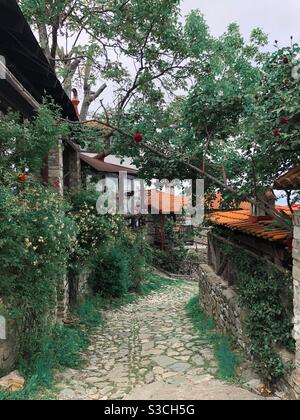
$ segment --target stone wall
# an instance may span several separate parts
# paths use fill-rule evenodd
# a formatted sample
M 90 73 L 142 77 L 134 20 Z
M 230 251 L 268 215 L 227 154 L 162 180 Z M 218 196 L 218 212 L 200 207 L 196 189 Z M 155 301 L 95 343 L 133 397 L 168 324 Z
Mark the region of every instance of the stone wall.
M 63 180 L 63 155 L 62 142 L 60 142 L 57 147 L 49 152 L 47 163 L 47 182 L 57 189 L 60 194 L 63 194 L 64 183 Z
M 201 304 L 206 313 L 216 321 L 218 329 L 224 333 L 235 337 L 238 343 L 241 347 L 245 347 L 246 343 L 246 339 L 243 333 L 242 322 L 243 315 L 238 303 L 238 298 L 235 290 L 226 283 L 221 277 L 217 276 L 209 265 L 201 263 L 199 271 L 199 284 Z
M 296 349 L 294 370 L 291 376 L 286 381 L 289 386 L 294 398 L 300 399 L 300 212 L 296 212 L 294 216 L 294 229 L 293 252 L 293 268 L 294 290 L 294 338 L 296 342 Z
M 72 290 L 69 276 L 66 275 L 59 285 L 57 289 L 56 309 L 49 315 L 49 322 L 55 323 L 58 322 L 62 322 L 66 320 L 68 316 L 71 304 L 72 304 L 88 295 L 90 292 L 88 285 L 88 279 L 90 274 L 88 270 L 84 269 L 75 276 L 75 284 L 72 282 Z M 13 369 L 16 361 L 18 351 L 17 346 L 17 335 L 15 326 L 12 322 L 8 322 L 5 326 L 5 333 L 3 329 L 3 320 L 1 323 L 1 312 L 0 315 L 0 377 L 1 375 L 1 371 L 9 371 Z M 71 299 L 71 289 L 73 294 L 73 299 Z M 1 309 L 1 298 L 0 300 L 0 311 Z M 5 335 L 6 339 L 3 339 Z
M 13 323 L 9 322 L 5 326 L 5 334 L 1 336 L 0 341 L 0 371 L 8 371 L 14 366 L 17 354 L 16 343 L 16 331 Z
M 81 183 L 81 170 L 80 151 L 80 147 L 69 140 L 66 139 L 63 152 L 63 167 L 64 183 L 64 187 L 71 191 L 76 191 L 80 189 Z
M 63 280 L 59 285 L 57 289 L 57 305 L 56 320 L 59 322 L 65 321 L 68 316 L 71 305 L 75 304 L 86 296 L 91 292 L 88 285 L 88 280 L 90 275 L 90 271 L 84 268 L 79 273 L 75 273 L 71 271 L 67 274 Z
M 216 275 L 212 268 L 206 264 L 201 264 L 199 272 L 199 284 L 201 299 L 201 305 L 207 313 L 216 320 L 218 327 L 221 331 L 234 336 L 241 347 L 247 346 L 247 340 L 243 332 L 242 324 L 243 316 L 243 312 L 238 304 L 238 297 L 233 287 L 229 286 L 227 281 Z M 294 336 L 296 343 L 296 353 L 293 361 L 293 355 L 283 350 L 280 352 L 284 361 L 288 363 L 292 362 L 294 366 L 292 373 L 288 375 L 278 384 L 278 388 L 286 394 L 291 399 L 300 399 L 300 211 L 294 215 L 293 265 L 294 293 Z

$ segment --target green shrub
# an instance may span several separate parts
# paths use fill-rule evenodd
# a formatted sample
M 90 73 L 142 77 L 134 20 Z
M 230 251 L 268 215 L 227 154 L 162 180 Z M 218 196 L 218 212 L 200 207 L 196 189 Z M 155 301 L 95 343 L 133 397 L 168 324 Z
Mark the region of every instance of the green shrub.
M 99 195 L 96 191 L 86 190 L 83 190 L 69 195 L 69 200 L 71 204 L 71 208 L 70 215 L 76 223 L 79 229 L 77 237 L 77 245 L 70 261 L 71 266 L 74 271 L 81 269 L 83 259 L 86 266 L 90 265 L 92 260 L 102 247 L 109 247 L 120 238 L 126 236 L 127 232 L 125 222 L 123 217 L 118 215 L 98 215 L 96 208 L 96 203 Z
M 19 343 L 22 354 L 30 355 L 39 349 L 39 340 L 47 330 L 50 316 L 56 305 L 56 296 L 58 283 L 63 280 L 66 270 L 68 259 L 74 248 L 76 241 L 76 227 L 72 220 L 65 216 L 65 209 L 64 204 L 60 196 L 47 188 L 35 184 L 27 185 L 15 196 L 9 188 L 0 186 L 0 285 L 1 297 L 12 318 L 17 321 L 19 329 Z
M 97 297 L 89 297 L 82 302 L 77 304 L 74 309 L 74 312 L 78 317 L 83 325 L 88 328 L 94 328 L 99 326 L 103 323 L 102 312 L 101 314 L 102 304 L 102 300 Z
M 185 248 L 184 241 L 181 240 L 178 234 L 175 229 L 175 225 L 174 220 L 168 219 L 165 228 L 165 250 L 160 250 L 156 249 L 153 253 L 153 261 L 156 266 L 172 273 L 179 273 L 182 269 L 182 267 L 187 257 L 188 252 Z
M 224 246 L 223 250 L 233 263 L 237 274 L 237 289 L 241 308 L 245 310 L 244 329 L 246 335 L 249 339 L 248 351 L 253 359 L 254 366 L 261 377 L 265 382 L 272 386 L 285 375 L 290 366 L 284 364 L 279 354 L 278 349 L 285 348 L 290 351 L 295 351 L 295 343 L 292 336 L 293 324 L 292 320 L 293 314 L 293 292 L 292 279 L 290 275 L 285 275 L 274 269 L 264 267 L 255 258 L 250 256 L 245 252 L 239 251 L 238 256 L 234 248 L 229 246 Z
M 20 391 L 12 393 L 4 391 L 0 391 L 0 400 L 36 400 L 40 391 L 45 387 L 52 387 L 54 383 L 54 374 L 55 370 L 62 370 L 66 368 L 76 369 L 82 366 L 81 352 L 85 350 L 89 345 L 89 341 L 85 335 L 80 329 L 74 327 L 56 326 L 40 340 L 39 350 L 28 359 L 21 361 L 19 368 L 21 372 L 25 377 L 26 381 L 24 389 Z
M 106 250 L 100 250 L 98 254 L 94 258 L 92 264 L 93 269 L 90 279 L 90 283 L 94 293 L 98 294 L 105 297 L 119 297 L 125 294 L 131 286 L 129 269 L 127 256 L 120 247 L 112 247 Z
M 127 232 L 119 242 L 119 244 L 127 258 L 128 262 L 130 288 L 135 291 L 139 290 L 141 284 L 145 278 L 146 273 L 148 265 L 151 261 L 152 257 L 152 250 L 143 232 L 131 233 L 133 232 Z

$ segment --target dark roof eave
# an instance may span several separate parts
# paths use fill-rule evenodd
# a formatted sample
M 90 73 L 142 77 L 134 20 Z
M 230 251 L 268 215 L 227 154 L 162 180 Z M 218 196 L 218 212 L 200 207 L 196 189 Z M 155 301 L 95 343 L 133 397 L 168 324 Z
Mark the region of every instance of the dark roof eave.
M 0 54 L 5 58 L 7 67 L 15 77 L 34 98 L 38 103 L 42 103 L 44 97 L 51 97 L 54 101 L 62 110 L 62 116 L 67 119 L 74 121 L 78 120 L 73 104 L 63 89 L 54 71 L 51 67 L 36 39 L 15 0 L 0 0 Z
M 129 168 L 104 162 L 104 161 L 86 156 L 82 154 L 80 154 L 80 159 L 95 170 L 100 173 L 111 173 L 118 174 L 123 171 L 123 172 L 127 172 L 130 175 L 137 175 L 138 171 L 131 168 Z

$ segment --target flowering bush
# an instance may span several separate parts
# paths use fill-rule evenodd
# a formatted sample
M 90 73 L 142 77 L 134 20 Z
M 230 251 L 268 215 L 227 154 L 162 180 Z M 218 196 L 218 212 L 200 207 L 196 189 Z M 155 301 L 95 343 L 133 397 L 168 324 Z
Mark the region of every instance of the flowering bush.
M 42 186 L 33 184 L 25 186 L 16 196 L 8 187 L 0 186 L 0 291 L 1 297 L 10 311 L 13 318 L 20 322 L 19 326 L 21 339 L 31 334 L 30 346 L 32 350 L 37 344 L 39 338 L 47 328 L 49 317 L 56 304 L 56 289 L 59 281 L 63 281 L 69 257 L 76 247 L 76 227 L 73 221 L 65 215 L 65 206 L 60 196 Z M 25 353 L 30 340 L 23 340 L 21 344 Z
M 58 111 L 53 106 L 42 105 L 35 118 L 29 121 L 22 121 L 19 114 L 13 113 L 0 116 L 0 181 L 2 182 L 6 174 L 3 168 L 9 169 L 16 167 L 29 168 L 32 173 L 39 173 L 45 158 L 50 150 L 56 146 L 61 138 L 68 133 L 68 126 L 63 123 L 57 124 Z
M 89 265 L 90 260 L 105 243 L 107 247 L 108 245 L 115 242 L 117 238 L 123 237 L 126 233 L 127 229 L 123 218 L 117 215 L 98 215 L 96 208 L 96 204 L 98 197 L 97 193 L 94 191 L 84 191 L 84 190 L 70 196 L 70 200 L 72 209 L 69 214 L 73 219 L 78 227 L 77 244 L 72 259 L 72 268 L 82 267 L 83 258 L 86 265 Z
M 70 200 L 72 204 L 72 210 L 70 214 L 79 228 L 77 245 L 72 256 L 71 267 L 74 270 L 81 269 L 83 263 L 92 269 L 92 275 L 90 281 L 92 287 L 95 293 L 113 296 L 119 296 L 132 288 L 136 290 L 139 286 L 144 277 L 148 258 L 149 251 L 145 244 L 145 239 L 143 234 L 133 234 L 126 226 L 125 220 L 122 216 L 116 215 L 99 215 L 96 210 L 96 203 L 99 195 L 94 191 L 82 191 L 70 196 Z M 115 269 L 116 273 L 112 273 Z

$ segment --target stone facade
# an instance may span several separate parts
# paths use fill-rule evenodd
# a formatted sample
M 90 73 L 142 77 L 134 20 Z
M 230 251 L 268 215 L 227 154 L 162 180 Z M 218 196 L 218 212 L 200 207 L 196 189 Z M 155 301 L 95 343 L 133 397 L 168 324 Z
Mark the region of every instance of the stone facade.
M 57 288 L 57 313 L 56 315 L 57 321 L 64 321 L 66 318 L 68 313 L 69 307 L 69 285 L 67 276 L 65 276 L 59 284 Z
M 8 322 L 5 326 L 5 339 L 0 339 L 0 371 L 8 371 L 14 366 L 17 354 L 17 350 L 16 333 L 15 327 L 12 322 Z
M 221 277 L 216 275 L 211 267 L 206 264 L 201 264 L 199 271 L 199 284 L 201 304 L 206 313 L 216 321 L 218 329 L 228 335 L 234 336 L 241 347 L 245 347 L 246 343 L 246 339 L 243 333 L 242 322 L 243 314 L 238 304 L 238 298 L 234 288 L 229 286 Z
M 294 338 L 296 342 L 296 349 L 294 370 L 292 374 L 288 379 L 288 384 L 290 385 L 293 395 L 296 399 L 300 399 L 300 212 L 296 212 L 294 216 L 294 229 L 293 252 L 293 268 L 294 290 Z
M 64 187 L 71 191 L 76 191 L 80 188 L 81 182 L 81 170 L 80 151 L 80 147 L 71 141 L 66 139 L 63 152 L 63 165 Z
M 63 180 L 64 176 L 63 173 L 63 155 L 62 142 L 60 142 L 57 147 L 50 152 L 48 156 L 47 163 L 47 182 L 57 189 L 61 195 L 63 194 L 64 184 Z
M 57 309 L 56 318 L 58 322 L 64 321 L 68 316 L 69 310 L 71 305 L 75 304 L 89 294 L 90 292 L 88 284 L 88 281 L 90 274 L 89 270 L 83 268 L 80 272 L 75 274 L 70 271 L 59 285 L 57 289 Z
M 201 264 L 199 272 L 199 284 L 201 300 L 201 305 L 207 313 L 216 320 L 218 328 L 225 333 L 232 335 L 236 338 L 240 346 L 245 347 L 247 340 L 243 332 L 242 324 L 243 316 L 243 311 L 239 307 L 237 294 L 234 289 L 224 280 L 220 276 L 216 275 L 212 268 L 206 264 Z M 294 338 L 296 342 L 296 352 L 295 357 L 289 353 L 282 351 L 283 360 L 294 363 L 294 368 L 291 374 L 282 380 L 278 387 L 282 391 L 291 399 L 300 399 L 300 212 L 296 212 L 294 216 L 293 262 L 294 296 Z
M 8 321 L 5 325 L 5 332 L 3 328 L 3 322 L 0 317 L 0 374 L 0 378 L 2 372 L 11 371 L 14 367 L 18 353 L 17 342 L 17 334 L 15 326 L 13 323 Z M 53 323 L 60 322 L 60 323 L 66 320 L 68 316 L 70 307 L 75 301 L 71 299 L 71 285 L 69 276 L 66 275 L 57 287 L 56 300 L 56 309 L 49 314 L 49 320 Z M 90 274 L 88 270 L 84 269 L 76 275 L 75 286 L 72 282 L 73 293 L 77 301 L 87 296 L 90 292 L 88 285 L 88 279 Z M 0 307 L 1 305 L 1 298 L 0 300 Z

